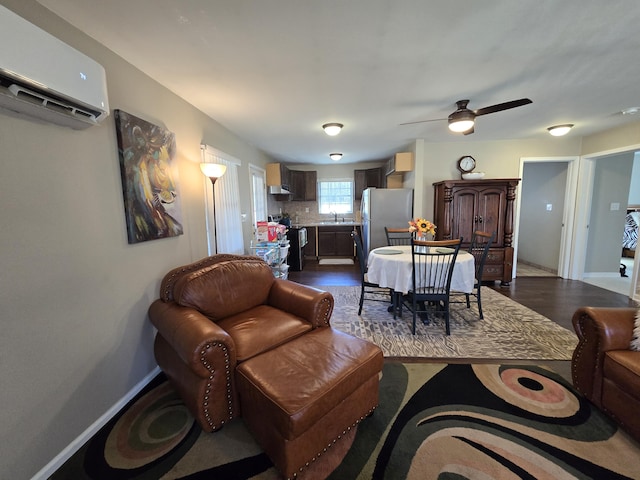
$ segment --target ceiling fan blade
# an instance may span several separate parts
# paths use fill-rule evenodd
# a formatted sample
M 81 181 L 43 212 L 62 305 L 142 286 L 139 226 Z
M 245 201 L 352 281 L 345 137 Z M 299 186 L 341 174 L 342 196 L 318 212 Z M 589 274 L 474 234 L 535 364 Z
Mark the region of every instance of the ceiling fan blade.
M 479 116 L 502 111 L 518 107 L 532 103 L 531 99 L 525 98 L 517 100 L 502 103 L 486 107 L 479 109 L 474 112 L 476 116 Z
M 419 121 L 407 122 L 399 124 L 400 125 L 407 125 L 423 123 L 438 121 L 443 121 L 448 119 L 445 118 L 442 118 L 438 119 L 432 119 Z

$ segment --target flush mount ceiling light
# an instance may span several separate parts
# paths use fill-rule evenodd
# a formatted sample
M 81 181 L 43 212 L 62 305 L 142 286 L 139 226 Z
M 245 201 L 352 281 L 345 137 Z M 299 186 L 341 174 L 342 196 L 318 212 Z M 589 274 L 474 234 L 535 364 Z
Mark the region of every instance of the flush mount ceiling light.
M 337 161 L 341 159 L 343 155 L 342 153 L 331 153 L 329 156 L 332 160 Z
M 640 111 L 640 107 L 632 107 L 622 111 L 622 114 L 625 115 L 634 115 L 639 113 Z
M 574 125 L 572 124 L 561 124 L 563 125 L 558 125 L 550 127 L 547 128 L 548 132 L 553 136 L 562 136 L 567 134 L 571 129 Z
M 322 126 L 327 135 L 334 136 L 341 132 L 342 127 L 343 129 L 343 124 L 337 123 L 327 123 Z

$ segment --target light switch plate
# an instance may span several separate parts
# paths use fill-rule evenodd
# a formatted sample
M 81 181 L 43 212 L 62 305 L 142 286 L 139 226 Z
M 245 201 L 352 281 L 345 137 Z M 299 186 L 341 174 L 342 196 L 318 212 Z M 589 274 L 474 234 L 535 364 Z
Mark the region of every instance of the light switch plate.
M 618 211 L 620 208 L 620 203 L 616 202 L 612 202 L 610 205 L 610 211 Z

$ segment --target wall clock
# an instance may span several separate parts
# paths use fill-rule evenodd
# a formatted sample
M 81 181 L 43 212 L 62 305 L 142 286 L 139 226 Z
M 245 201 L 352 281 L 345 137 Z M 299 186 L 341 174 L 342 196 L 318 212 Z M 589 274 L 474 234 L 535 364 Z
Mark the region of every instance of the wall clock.
M 457 164 L 457 168 L 463 173 L 467 173 L 471 172 L 475 169 L 476 165 L 475 159 L 471 156 L 463 156 L 458 159 Z

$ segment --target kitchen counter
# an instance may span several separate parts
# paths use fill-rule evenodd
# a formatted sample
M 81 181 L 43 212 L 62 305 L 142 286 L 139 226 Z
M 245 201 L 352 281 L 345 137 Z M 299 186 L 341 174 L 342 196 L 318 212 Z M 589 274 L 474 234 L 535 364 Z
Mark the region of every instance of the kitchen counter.
M 361 224 L 360 222 L 356 222 L 351 220 L 352 221 L 340 221 L 336 222 L 332 221 L 312 222 L 306 222 L 298 224 L 292 225 L 292 227 L 314 227 L 337 226 L 360 226 Z

